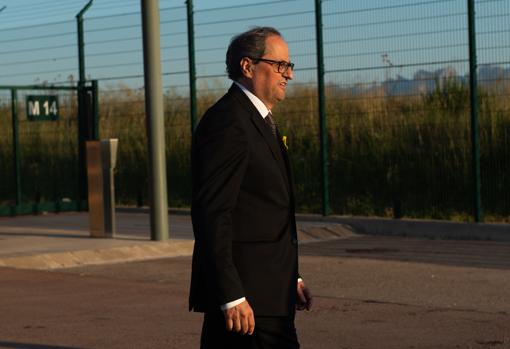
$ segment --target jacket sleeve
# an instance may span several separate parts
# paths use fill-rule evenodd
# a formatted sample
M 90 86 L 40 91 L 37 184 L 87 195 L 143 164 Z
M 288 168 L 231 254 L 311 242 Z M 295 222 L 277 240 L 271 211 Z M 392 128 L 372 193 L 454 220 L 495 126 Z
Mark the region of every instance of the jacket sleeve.
M 241 124 L 233 116 L 219 114 L 210 122 L 206 121 L 195 135 L 193 151 L 193 180 L 194 184 L 193 201 L 194 220 L 196 220 L 195 238 L 200 245 L 202 258 L 202 270 L 206 271 L 207 284 L 212 285 L 213 289 L 205 291 L 214 293 L 218 306 L 245 296 L 241 280 L 233 261 L 232 254 L 233 221 L 232 216 L 247 167 L 249 156 L 248 142 Z

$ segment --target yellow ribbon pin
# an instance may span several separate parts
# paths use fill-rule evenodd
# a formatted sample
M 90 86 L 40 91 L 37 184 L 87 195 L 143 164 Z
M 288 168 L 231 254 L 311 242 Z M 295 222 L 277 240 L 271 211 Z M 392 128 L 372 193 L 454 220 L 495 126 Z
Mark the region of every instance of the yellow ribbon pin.
M 287 143 L 287 136 L 283 136 L 282 139 L 284 145 L 287 150 L 289 149 Z

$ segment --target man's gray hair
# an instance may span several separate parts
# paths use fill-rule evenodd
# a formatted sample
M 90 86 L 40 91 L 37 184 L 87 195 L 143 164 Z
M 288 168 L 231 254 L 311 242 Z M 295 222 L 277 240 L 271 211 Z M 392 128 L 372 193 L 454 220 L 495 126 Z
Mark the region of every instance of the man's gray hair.
M 254 59 L 261 58 L 265 53 L 265 41 L 270 36 L 281 36 L 279 31 L 272 27 L 255 27 L 250 30 L 233 37 L 228 48 L 226 56 L 226 67 L 229 79 L 236 80 L 243 75 L 240 64 L 241 60 L 245 57 L 253 58 Z

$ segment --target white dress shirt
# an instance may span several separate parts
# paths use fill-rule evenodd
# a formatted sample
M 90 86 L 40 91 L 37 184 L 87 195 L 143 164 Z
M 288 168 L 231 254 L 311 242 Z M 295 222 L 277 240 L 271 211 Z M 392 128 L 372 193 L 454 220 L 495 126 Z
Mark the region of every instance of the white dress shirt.
M 255 107 L 259 112 L 261 116 L 265 119 L 266 116 L 271 112 L 263 102 L 255 95 L 245 87 L 241 84 L 235 81 L 234 82 L 247 96 Z

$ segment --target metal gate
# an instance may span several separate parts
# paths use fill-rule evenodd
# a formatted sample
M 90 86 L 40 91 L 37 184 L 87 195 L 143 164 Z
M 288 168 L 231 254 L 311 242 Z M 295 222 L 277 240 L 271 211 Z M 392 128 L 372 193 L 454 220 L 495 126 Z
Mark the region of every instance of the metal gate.
M 98 139 L 98 90 L 96 80 L 75 86 L 0 86 L 0 216 L 9 216 L 21 214 L 35 214 L 43 212 L 77 211 L 87 209 L 87 189 L 85 159 L 85 140 Z

